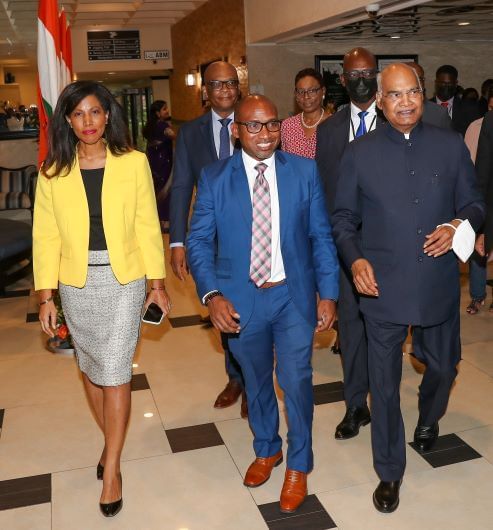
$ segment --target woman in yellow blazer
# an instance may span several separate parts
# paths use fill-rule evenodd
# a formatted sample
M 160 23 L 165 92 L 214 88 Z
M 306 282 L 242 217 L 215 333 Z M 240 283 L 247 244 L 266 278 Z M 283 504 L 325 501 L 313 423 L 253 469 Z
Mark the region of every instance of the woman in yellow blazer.
M 52 337 L 56 322 L 56 309 L 53 302 L 52 289 L 59 289 L 65 317 L 72 336 L 87 395 L 105 439 L 104 449 L 97 467 L 97 478 L 103 480 L 100 508 L 104 516 L 115 516 L 122 509 L 122 490 L 120 459 L 130 412 L 132 362 L 139 333 L 142 307 L 155 302 L 166 315 L 171 305 L 163 283 L 165 275 L 163 245 L 151 174 L 145 154 L 132 150 L 128 131 L 121 107 L 103 85 L 92 81 L 77 81 L 67 86 L 60 96 L 50 124 L 48 154 L 39 174 L 34 211 L 33 236 L 33 259 L 35 287 L 40 299 L 40 319 L 42 330 Z M 150 282 L 150 291 L 146 298 L 146 277 Z

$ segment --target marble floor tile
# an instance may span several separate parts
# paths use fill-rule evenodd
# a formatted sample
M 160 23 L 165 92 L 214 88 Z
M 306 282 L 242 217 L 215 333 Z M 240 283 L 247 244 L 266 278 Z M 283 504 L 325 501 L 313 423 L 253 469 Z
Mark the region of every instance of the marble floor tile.
M 223 446 L 127 462 L 122 465 L 123 487 L 123 510 L 114 520 L 105 519 L 100 513 L 98 505 L 101 486 L 94 478 L 91 470 L 83 469 L 53 474 L 53 530 L 97 530 L 101 529 L 136 530 L 176 530 L 180 529 L 227 530 L 265 530 L 267 526 L 247 490 L 242 484 L 236 468 L 226 448 Z
M 7 530 L 52 530 L 52 525 L 51 504 L 47 502 L 46 504 L 31 506 L 9 510 L 0 511 L 0 528 Z

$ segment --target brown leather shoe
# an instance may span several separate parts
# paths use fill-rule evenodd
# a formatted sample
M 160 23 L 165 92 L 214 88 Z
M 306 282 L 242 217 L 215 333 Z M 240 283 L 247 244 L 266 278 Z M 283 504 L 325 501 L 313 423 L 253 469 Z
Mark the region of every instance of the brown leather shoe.
M 246 396 L 245 391 L 242 392 L 241 411 L 241 418 L 246 419 L 248 418 L 248 408 Z
M 244 485 L 248 487 L 258 487 L 267 481 L 270 477 L 273 468 L 279 465 L 283 460 L 282 450 L 278 452 L 278 453 L 270 457 L 257 457 L 247 470 L 244 481 Z
M 242 392 L 242 386 L 238 381 L 234 380 L 230 380 L 222 392 L 218 395 L 214 404 L 214 408 L 218 408 L 220 409 L 228 407 L 236 403 L 238 399 Z
M 280 499 L 280 511 L 284 513 L 294 513 L 304 501 L 307 494 L 307 474 L 305 473 L 289 469 L 286 469 L 285 477 Z

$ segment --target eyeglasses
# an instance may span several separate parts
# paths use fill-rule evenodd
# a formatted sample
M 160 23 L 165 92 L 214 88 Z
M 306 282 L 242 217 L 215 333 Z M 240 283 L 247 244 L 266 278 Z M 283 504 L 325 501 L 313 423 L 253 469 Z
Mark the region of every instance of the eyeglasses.
M 256 134 L 260 133 L 264 126 L 270 132 L 276 132 L 280 130 L 281 126 L 281 120 L 271 120 L 267 122 L 252 121 L 246 122 L 234 121 L 240 125 L 244 125 L 249 133 Z
M 387 98 L 394 102 L 402 100 L 405 95 L 411 99 L 415 99 L 419 97 L 424 91 L 420 88 L 414 88 L 404 91 L 391 91 L 386 94 L 381 93 L 382 96 Z
M 349 80 L 356 80 L 362 77 L 362 78 L 367 79 L 374 78 L 377 74 L 377 70 L 375 69 L 366 69 L 362 70 L 354 70 L 348 71 L 343 73 L 344 77 Z
M 223 89 L 223 88 L 232 89 L 237 89 L 239 85 L 239 81 L 234 79 L 230 79 L 225 81 L 215 80 L 211 80 L 206 83 L 209 88 L 214 91 L 219 91 Z
M 301 89 L 299 88 L 295 89 L 295 96 L 300 99 L 305 97 L 309 97 L 310 98 L 315 96 L 321 89 L 321 87 L 314 87 L 312 88 L 305 89 Z

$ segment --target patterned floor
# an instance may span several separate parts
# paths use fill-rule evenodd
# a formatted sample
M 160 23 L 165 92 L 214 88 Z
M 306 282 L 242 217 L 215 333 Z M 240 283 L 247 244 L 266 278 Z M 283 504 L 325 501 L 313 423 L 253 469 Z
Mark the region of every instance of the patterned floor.
M 46 350 L 36 321 L 35 300 L 29 296 L 29 285 L 19 285 L 14 296 L 0 299 L 0 529 L 11 530 L 94 530 L 112 528 L 120 530 L 234 530 L 287 529 L 320 530 L 335 528 L 346 530 L 491 530 L 493 517 L 491 494 L 493 482 L 493 315 L 485 310 L 473 317 L 464 314 L 468 291 L 463 287 L 462 330 L 463 358 L 446 417 L 440 422 L 440 439 L 431 452 L 421 456 L 409 443 L 407 469 L 401 492 L 401 504 L 396 513 L 386 516 L 375 511 L 370 497 L 378 481 L 372 467 L 369 427 L 364 427 L 357 438 L 339 443 L 332 435 L 344 412 L 340 358 L 329 351 L 335 335 L 329 332 L 316 337 L 313 360 L 315 401 L 314 434 L 315 469 L 309 477 L 309 497 L 300 512 L 292 516 L 279 513 L 278 502 L 285 466 L 276 467 L 270 480 L 260 488 L 249 490 L 242 485 L 242 478 L 253 456 L 251 432 L 246 421 L 241 419 L 239 404 L 220 411 L 211 407 L 218 392 L 225 385 L 224 362 L 218 335 L 199 320 L 205 313 L 196 300 L 191 279 L 182 284 L 169 278 L 169 289 L 173 298 L 173 315 L 162 327 L 145 326 L 134 365 L 132 414 L 122 464 L 124 509 L 113 521 L 100 516 L 98 505 L 101 483 L 96 480 L 95 468 L 102 446 L 102 438 L 88 409 L 78 371 L 72 356 L 53 355 Z M 410 442 L 417 417 L 417 392 L 422 368 L 411 355 L 405 354 L 401 395 L 407 437 Z M 281 435 L 286 436 L 286 424 L 281 413 Z M 282 392 L 278 391 L 279 405 L 283 412 Z

